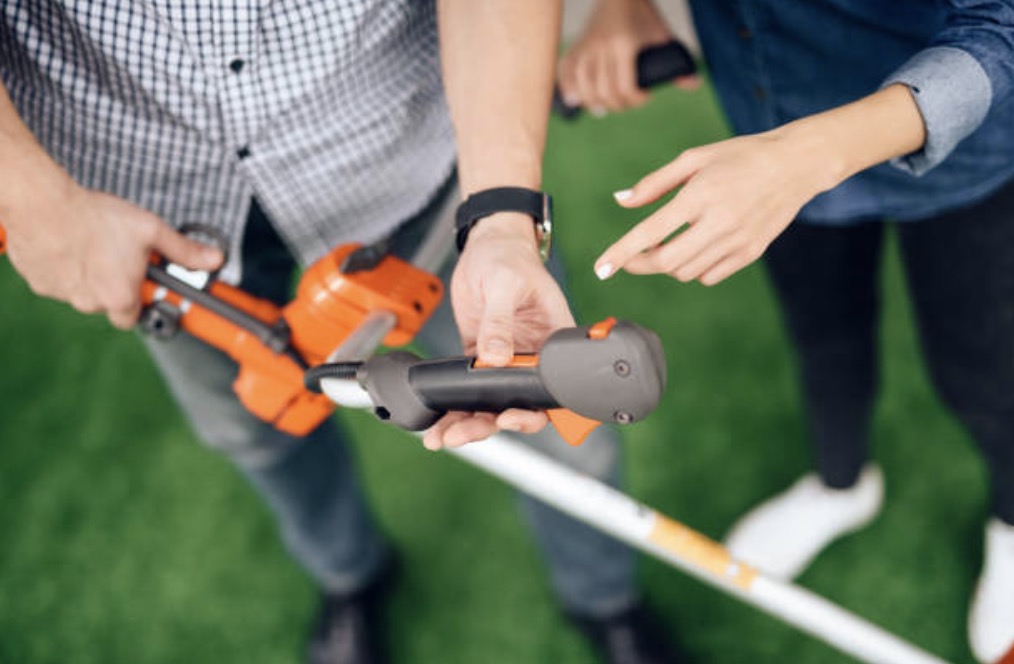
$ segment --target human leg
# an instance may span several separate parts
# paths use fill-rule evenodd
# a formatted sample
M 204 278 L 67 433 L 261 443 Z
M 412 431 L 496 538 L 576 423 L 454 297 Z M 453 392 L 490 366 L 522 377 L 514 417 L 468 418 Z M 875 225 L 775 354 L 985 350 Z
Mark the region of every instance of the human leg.
M 970 613 L 969 630 L 973 651 L 981 661 L 995 661 L 1014 643 L 1014 182 L 981 203 L 900 227 L 901 247 L 916 314 L 923 352 L 937 391 L 979 445 L 990 479 L 990 517 L 985 534 L 985 561 Z
M 877 380 L 876 326 L 878 305 L 877 278 L 883 231 L 881 224 L 871 223 L 848 227 L 823 227 L 795 222 L 770 247 L 764 261 L 781 304 L 788 332 L 797 354 L 808 427 L 815 454 L 816 473 L 804 476 L 785 492 L 769 500 L 747 514 L 733 527 L 726 542 L 733 554 L 782 579 L 794 577 L 831 541 L 868 523 L 878 511 L 882 500 L 882 479 L 878 469 L 867 464 L 868 433 Z

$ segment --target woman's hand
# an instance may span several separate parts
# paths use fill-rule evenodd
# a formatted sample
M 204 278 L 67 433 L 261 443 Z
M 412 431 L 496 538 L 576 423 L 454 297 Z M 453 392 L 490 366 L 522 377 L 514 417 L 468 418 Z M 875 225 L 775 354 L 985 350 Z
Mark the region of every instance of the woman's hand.
M 642 105 L 650 98 L 648 94 L 637 86 L 636 59 L 639 52 L 647 47 L 668 42 L 673 38 L 664 20 L 650 0 L 601 0 L 579 40 L 570 48 L 559 64 L 558 83 L 565 102 L 571 106 L 583 106 L 596 115 Z M 692 75 L 676 80 L 677 85 L 691 89 L 699 87 L 699 79 Z
M 810 199 L 869 167 L 923 148 L 926 135 L 923 119 L 908 87 L 896 83 L 854 102 L 795 121 L 768 132 L 740 137 L 685 151 L 672 162 L 643 178 L 631 189 L 613 194 L 621 205 L 632 209 L 655 201 L 665 194 L 681 186 L 672 200 L 627 233 L 601 255 L 595 265 L 596 274 L 603 280 L 622 268 L 633 274 L 666 273 L 682 281 L 700 280 L 703 285 L 714 285 L 757 259 Z
M 687 150 L 670 163 L 641 179 L 633 188 L 613 194 L 620 205 L 633 209 L 655 201 L 665 194 L 681 187 L 674 198 L 628 232 L 602 254 L 595 264 L 596 274 L 603 280 L 621 269 L 634 274 L 666 273 L 683 282 L 697 280 L 706 285 L 716 284 L 757 259 L 811 198 L 836 184 L 841 169 L 829 157 L 821 138 L 806 131 L 796 131 L 791 125 L 765 133 L 745 136 Z

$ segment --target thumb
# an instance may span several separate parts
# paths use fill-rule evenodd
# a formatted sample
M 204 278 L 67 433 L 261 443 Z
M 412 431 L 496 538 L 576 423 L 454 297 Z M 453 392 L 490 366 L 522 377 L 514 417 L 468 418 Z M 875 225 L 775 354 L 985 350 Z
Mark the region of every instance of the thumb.
M 219 248 L 207 245 L 182 235 L 164 222 L 160 222 L 152 248 L 171 262 L 178 264 L 189 269 L 209 271 L 216 269 L 221 266 L 225 256 Z
M 518 296 L 516 288 L 507 284 L 492 282 L 486 293 L 484 308 L 479 325 L 477 339 L 477 348 L 479 359 L 495 366 L 505 366 L 514 354 L 513 326 L 514 322 L 515 306 Z
M 618 204 L 626 208 L 636 208 L 654 202 L 667 193 L 686 182 L 702 165 L 701 151 L 694 149 L 683 151 L 675 160 L 645 176 L 631 188 L 615 192 L 613 196 Z

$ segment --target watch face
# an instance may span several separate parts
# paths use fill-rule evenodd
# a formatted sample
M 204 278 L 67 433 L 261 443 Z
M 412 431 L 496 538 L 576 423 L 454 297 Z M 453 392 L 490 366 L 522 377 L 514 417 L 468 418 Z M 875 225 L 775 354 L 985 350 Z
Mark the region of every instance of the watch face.
M 541 220 L 536 220 L 535 224 L 540 256 L 544 262 L 550 257 L 552 244 L 553 218 L 553 208 L 552 197 L 548 194 L 543 194 L 543 211 Z

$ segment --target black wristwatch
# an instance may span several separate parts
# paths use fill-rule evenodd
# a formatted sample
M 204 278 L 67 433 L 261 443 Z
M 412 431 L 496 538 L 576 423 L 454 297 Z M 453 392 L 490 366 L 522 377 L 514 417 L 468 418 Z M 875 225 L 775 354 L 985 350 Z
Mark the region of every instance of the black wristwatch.
M 550 254 L 552 231 L 552 199 L 549 194 L 520 187 L 500 187 L 477 192 L 469 196 L 458 208 L 456 216 L 456 242 L 459 252 L 463 250 L 472 227 L 480 220 L 497 212 L 518 212 L 531 216 L 534 222 L 538 249 L 543 261 L 547 260 Z

